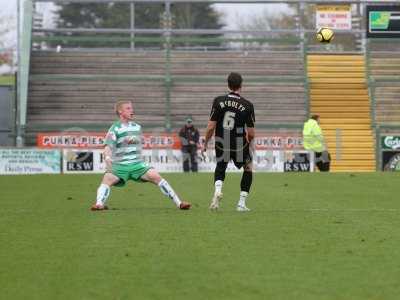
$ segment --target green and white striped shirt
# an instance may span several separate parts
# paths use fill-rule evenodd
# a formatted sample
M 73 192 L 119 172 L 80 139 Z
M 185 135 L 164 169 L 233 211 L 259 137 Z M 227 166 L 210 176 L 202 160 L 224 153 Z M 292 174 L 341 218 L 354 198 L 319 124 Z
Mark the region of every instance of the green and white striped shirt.
M 116 121 L 109 129 L 105 140 L 105 144 L 110 146 L 112 150 L 112 158 L 113 164 L 120 164 L 125 165 L 135 163 L 143 162 L 141 155 L 141 150 L 142 146 L 141 141 L 141 126 L 135 122 L 121 123 L 120 121 Z

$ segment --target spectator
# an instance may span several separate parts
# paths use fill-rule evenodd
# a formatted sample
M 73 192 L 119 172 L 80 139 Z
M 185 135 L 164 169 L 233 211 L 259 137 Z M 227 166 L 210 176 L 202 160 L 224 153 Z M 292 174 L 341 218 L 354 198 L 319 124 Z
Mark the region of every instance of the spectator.
M 199 131 L 193 125 L 193 121 L 190 117 L 186 119 L 186 124 L 180 129 L 179 136 L 181 141 L 181 145 L 183 162 L 183 168 L 184 172 L 189 172 L 190 170 L 193 172 L 198 172 L 197 151 L 199 144 Z

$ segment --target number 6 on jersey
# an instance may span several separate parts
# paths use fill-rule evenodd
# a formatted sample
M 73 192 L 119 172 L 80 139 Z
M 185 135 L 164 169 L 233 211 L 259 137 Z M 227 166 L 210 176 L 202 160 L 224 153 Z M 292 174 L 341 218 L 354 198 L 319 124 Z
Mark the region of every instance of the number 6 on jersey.
M 235 119 L 236 113 L 234 112 L 228 111 L 224 114 L 223 123 L 223 128 L 227 130 L 232 130 L 234 128 L 235 124 Z

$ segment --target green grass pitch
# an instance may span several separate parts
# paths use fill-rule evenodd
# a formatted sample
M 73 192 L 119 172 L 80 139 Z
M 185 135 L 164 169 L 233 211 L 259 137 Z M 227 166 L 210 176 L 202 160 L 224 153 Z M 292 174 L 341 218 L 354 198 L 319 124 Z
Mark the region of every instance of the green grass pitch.
M 247 205 L 254 210 L 249 213 L 237 213 L 234 208 L 238 199 L 240 174 L 228 174 L 224 189 L 224 199 L 219 213 L 210 213 L 207 208 L 213 191 L 211 174 L 166 174 L 165 177 L 183 198 L 193 203 L 193 210 L 180 212 L 154 185 L 129 183 L 126 188 L 112 190 L 109 203 L 111 210 L 104 212 L 90 212 L 89 208 L 94 199 L 100 176 L 79 175 L 39 176 L 0 176 L 0 299 L 274 299 L 337 300 L 398 299 L 400 292 L 400 224 L 399 173 L 345 174 L 265 174 L 257 173 Z

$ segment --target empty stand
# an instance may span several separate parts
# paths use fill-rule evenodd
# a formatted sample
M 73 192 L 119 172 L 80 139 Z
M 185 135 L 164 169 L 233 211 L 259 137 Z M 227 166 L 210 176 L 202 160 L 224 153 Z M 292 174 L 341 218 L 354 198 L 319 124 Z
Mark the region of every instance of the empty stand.
M 147 127 L 163 127 L 165 122 L 165 86 L 163 78 L 165 61 L 164 53 L 159 51 L 151 52 L 80 52 L 68 51 L 59 53 L 47 51 L 32 52 L 29 87 L 27 125 L 28 141 L 34 142 L 34 137 L 37 131 L 65 130 L 74 127 L 79 127 L 87 130 L 104 131 L 116 117 L 113 111 L 113 106 L 116 100 L 132 100 L 135 104 L 135 112 L 140 123 Z
M 257 126 L 267 126 L 273 124 L 298 124 L 303 122 L 306 116 L 306 91 L 304 83 L 304 65 L 302 56 L 296 52 L 278 53 L 270 52 L 248 51 L 191 52 L 174 51 L 171 56 L 171 74 L 174 80 L 171 97 L 172 124 L 180 124 L 186 115 L 190 114 L 200 123 L 205 124 L 208 118 L 213 99 L 217 96 L 228 92 L 226 78 L 228 73 L 234 71 L 242 74 L 244 79 L 242 95 L 253 102 L 256 112 Z
M 162 127 L 170 120 L 174 130 L 180 126 L 186 116 L 192 115 L 199 126 L 205 126 L 213 99 L 217 96 L 227 92 L 226 76 L 231 71 L 240 72 L 244 78 L 243 95 L 254 103 L 258 125 L 262 127 L 274 124 L 300 124 L 306 119 L 306 94 L 303 58 L 299 52 L 222 51 L 183 51 L 173 50 L 168 58 L 165 51 L 136 51 L 132 52 L 102 51 L 66 51 L 58 52 L 42 51 L 32 52 L 28 100 L 28 133 L 33 134 L 42 127 L 57 130 L 78 125 L 85 129 L 104 130 L 116 117 L 113 111 L 113 103 L 119 99 L 132 100 L 138 121 L 146 128 Z
M 369 44 L 369 56 L 368 65 L 371 81 L 371 89 L 374 102 L 375 118 L 376 125 L 400 125 L 400 57 L 400 45 L 399 41 L 395 39 L 392 39 L 386 43 L 380 40 L 372 40 Z

